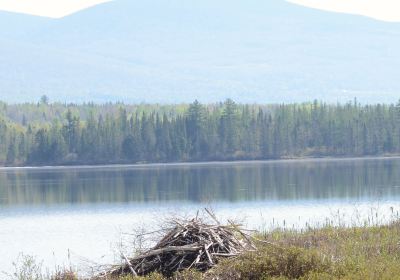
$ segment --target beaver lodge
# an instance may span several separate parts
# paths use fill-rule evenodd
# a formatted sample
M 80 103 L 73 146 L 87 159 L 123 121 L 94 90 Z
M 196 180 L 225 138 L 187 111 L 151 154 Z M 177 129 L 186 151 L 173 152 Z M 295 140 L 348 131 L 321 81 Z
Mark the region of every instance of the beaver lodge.
M 156 271 L 157 272 L 169 277 L 176 272 L 189 269 L 195 269 L 201 271 L 206 271 L 216 265 L 221 258 L 228 258 L 237 256 L 246 251 L 253 250 L 257 250 L 250 236 L 243 231 L 240 226 L 230 221 L 228 225 L 223 225 L 217 220 L 212 212 L 205 209 L 212 219 L 213 223 L 207 223 L 202 219 L 197 216 L 193 219 L 187 220 L 174 219 L 171 223 L 171 227 L 165 230 L 164 237 L 152 248 L 135 257 L 129 258 L 123 254 L 124 264 L 116 266 L 98 276 L 98 279 L 106 279 L 123 275 L 144 276 Z

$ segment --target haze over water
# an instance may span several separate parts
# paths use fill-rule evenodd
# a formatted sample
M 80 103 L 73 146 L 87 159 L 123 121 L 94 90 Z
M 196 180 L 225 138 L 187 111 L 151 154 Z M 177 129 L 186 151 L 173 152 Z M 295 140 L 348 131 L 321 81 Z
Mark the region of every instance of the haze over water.
M 212 207 L 221 219 L 231 218 L 243 221 L 248 228 L 263 229 L 279 226 L 303 228 L 308 224 L 320 225 L 329 220 L 334 223 L 357 224 L 374 216 L 376 221 L 384 222 L 397 213 L 400 197 L 400 159 L 356 159 L 352 160 L 310 160 L 222 163 L 153 165 L 96 167 L 0 169 L 0 246 L 7 254 L 0 254 L 0 268 L 8 272 L 20 252 L 34 255 L 43 260 L 46 266 L 52 267 L 66 263 L 69 249 L 73 264 L 82 263 L 83 258 L 100 263 L 112 263 L 118 254 L 118 243 L 127 237 L 123 234 L 143 226 L 151 228 L 170 215 L 189 215 L 204 207 Z

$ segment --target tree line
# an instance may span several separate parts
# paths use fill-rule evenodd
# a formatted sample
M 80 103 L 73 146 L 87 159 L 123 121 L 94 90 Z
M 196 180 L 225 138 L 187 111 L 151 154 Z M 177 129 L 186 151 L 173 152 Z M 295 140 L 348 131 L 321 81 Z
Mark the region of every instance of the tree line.
M 197 101 L 187 105 L 137 105 L 109 104 L 105 105 L 85 104 L 80 105 L 50 104 L 43 98 L 39 104 L 26 104 L 8 105 L 0 102 L 0 165 L 20 165 L 97 164 L 121 163 L 172 162 L 230 160 L 274 159 L 313 156 L 369 156 L 389 154 L 400 154 L 400 104 L 359 105 L 357 101 L 333 105 L 315 101 L 301 104 L 261 105 L 238 104 L 229 99 L 222 103 L 203 105 Z

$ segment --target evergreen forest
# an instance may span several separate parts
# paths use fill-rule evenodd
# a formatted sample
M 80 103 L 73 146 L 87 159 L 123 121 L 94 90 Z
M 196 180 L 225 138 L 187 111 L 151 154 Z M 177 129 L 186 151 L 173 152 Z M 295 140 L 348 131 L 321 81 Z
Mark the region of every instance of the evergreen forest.
M 202 104 L 196 101 L 190 104 L 162 105 L 158 104 L 144 104 L 130 105 L 119 103 L 93 104 L 73 104 L 51 103 L 44 95 L 38 103 L 14 104 L 0 103 L 0 165 L 7 166 L 133 163 L 180 162 L 237 160 L 257 160 L 308 157 L 348 157 L 392 155 L 400 154 L 400 104 L 386 104 L 360 105 L 357 100 L 344 104 L 328 104 L 317 101 L 299 104 L 273 104 L 269 105 L 239 104 L 230 99 L 217 104 Z

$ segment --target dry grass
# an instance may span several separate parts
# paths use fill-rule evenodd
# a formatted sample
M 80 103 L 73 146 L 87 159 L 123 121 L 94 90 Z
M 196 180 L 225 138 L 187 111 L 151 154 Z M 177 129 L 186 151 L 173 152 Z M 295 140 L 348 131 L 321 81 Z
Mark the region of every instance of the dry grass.
M 347 228 L 327 227 L 320 229 L 311 229 L 302 233 L 291 231 L 278 230 L 257 236 L 258 239 L 273 242 L 276 246 L 258 242 L 259 251 L 255 252 L 249 252 L 233 259 L 224 260 L 211 270 L 205 273 L 200 273 L 192 271 L 176 274 L 169 279 L 209 280 L 214 279 L 226 280 L 247 279 L 349 279 L 400 279 L 400 222 L 396 222 L 386 226 Z M 157 274 L 142 279 L 160 280 L 165 278 Z M 120 279 L 129 280 L 134 278 L 127 277 Z

